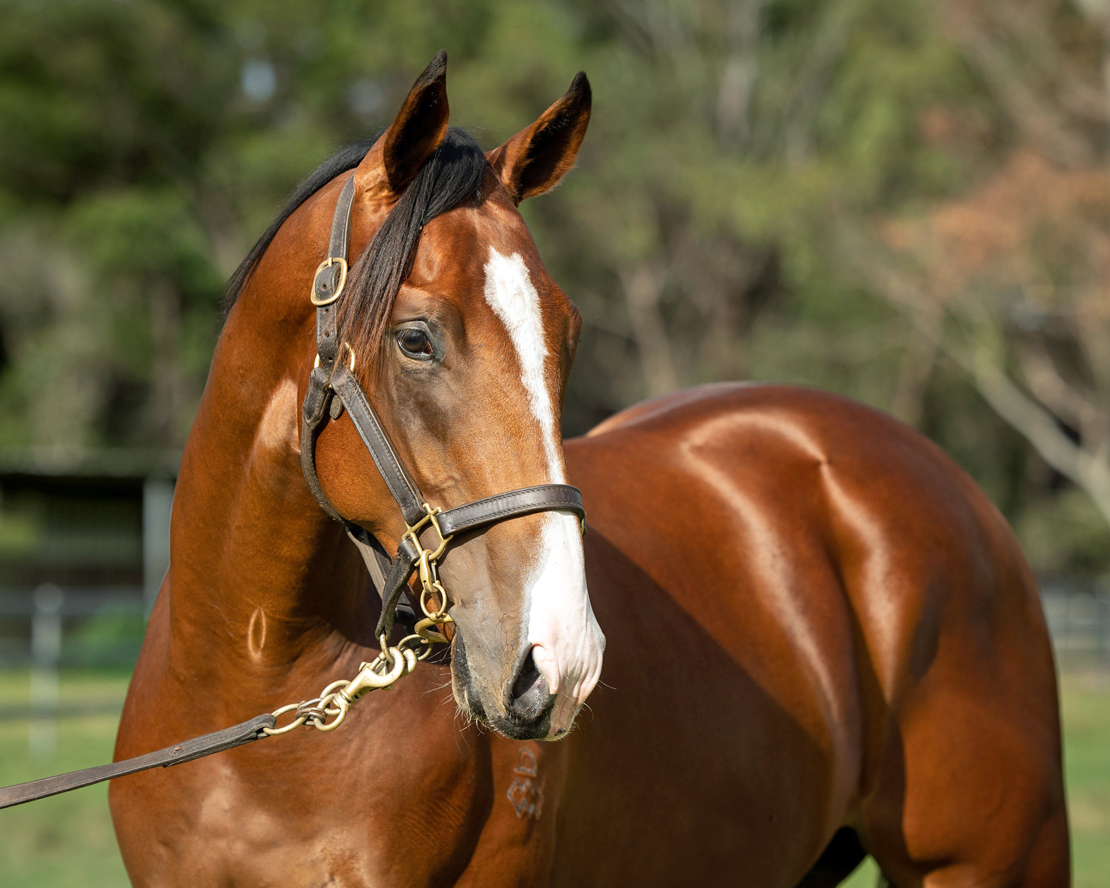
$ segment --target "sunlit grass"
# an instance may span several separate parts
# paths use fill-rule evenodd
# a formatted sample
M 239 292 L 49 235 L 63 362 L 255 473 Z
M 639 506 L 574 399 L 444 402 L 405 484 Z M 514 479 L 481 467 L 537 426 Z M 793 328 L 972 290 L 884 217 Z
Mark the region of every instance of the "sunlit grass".
M 1066 678 L 1063 688 L 1063 710 L 1065 730 L 1065 764 L 1067 776 L 1069 809 L 1074 857 L 1075 888 L 1106 888 L 1110 883 L 1110 675 L 1103 673 Z
M 107 806 L 107 783 L 0 812 L 0 883 L 9 888 L 40 888 L 126 886 L 128 882 L 116 845 Z M 84 705 L 106 710 L 114 701 L 117 712 L 61 718 L 57 722 L 57 744 L 55 754 L 32 757 L 29 747 L 30 721 L 24 718 L 0 719 L 0 784 L 8 785 L 111 761 L 120 705 L 127 689 L 127 674 L 84 672 L 63 675 L 60 697 L 62 705 Z M 0 673 L 0 705 L 7 709 L 29 702 L 29 678 L 26 671 Z

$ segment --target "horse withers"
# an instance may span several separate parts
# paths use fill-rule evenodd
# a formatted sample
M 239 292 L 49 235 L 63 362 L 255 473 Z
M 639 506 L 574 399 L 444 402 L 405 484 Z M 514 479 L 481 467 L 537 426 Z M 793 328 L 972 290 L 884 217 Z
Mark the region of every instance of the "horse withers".
M 579 482 L 591 516 L 584 549 L 577 516 L 554 509 L 499 522 L 454 539 L 439 567 L 454 623 L 450 660 L 425 663 L 388 692 L 366 697 L 335 733 L 300 731 L 189 764 L 115 780 L 109 797 L 125 863 L 135 885 L 680 885 L 707 882 L 767 886 L 834 884 L 869 850 L 898 885 L 1064 885 L 1068 868 L 1054 674 L 1033 583 L 1004 523 L 956 468 L 922 439 L 880 415 L 826 395 L 779 388 L 709 388 L 633 409 L 562 450 L 560 408 L 582 321 L 545 270 L 516 208 L 521 200 L 551 189 L 572 165 L 591 114 L 585 76 L 532 125 L 486 156 L 466 134 L 449 128 L 444 57 L 438 57 L 419 79 L 383 137 L 345 149 L 310 177 L 245 261 L 181 466 L 171 530 L 171 564 L 152 617 L 120 727 L 117 758 L 149 751 L 309 696 L 377 656 L 380 603 L 357 548 L 314 497 L 302 471 L 300 413 L 318 355 L 317 312 L 308 298 L 346 185 L 352 183 L 349 278 L 330 322 L 404 469 L 433 506 L 448 508 L 517 488 Z M 349 414 L 333 409 L 315 439 L 314 466 L 325 503 L 390 556 L 408 528 Z M 605 645 L 593 608 L 605 626 L 606 687 L 595 693 Z

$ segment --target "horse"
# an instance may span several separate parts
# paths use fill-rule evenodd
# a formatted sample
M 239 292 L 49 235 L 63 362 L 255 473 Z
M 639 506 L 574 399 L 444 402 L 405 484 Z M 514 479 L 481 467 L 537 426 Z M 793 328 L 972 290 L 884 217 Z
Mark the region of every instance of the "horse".
M 110 786 L 110 806 L 127 874 L 135 885 L 561 886 L 726 884 L 782 887 L 837 885 L 869 852 L 894 885 L 1065 886 L 1069 867 L 1055 668 L 1034 580 L 1004 520 L 961 470 L 924 438 L 878 412 L 830 394 L 781 386 L 722 384 L 679 393 L 623 411 L 578 440 L 560 441 L 561 409 L 582 320 L 545 270 L 517 207 L 552 188 L 573 165 L 591 114 L 591 91 L 584 74 L 532 124 L 489 153 L 448 124 L 445 54 L 422 73 L 384 134 L 341 151 L 305 181 L 232 278 L 230 306 L 181 464 L 171 523 L 171 557 L 128 694 L 115 751 L 122 760 L 299 700 L 397 649 L 380 563 L 409 546 L 441 545 L 404 594 L 441 593 L 429 612 L 450 646 L 384 691 L 364 697 L 335 732 L 304 729 L 173 768 L 116 779 Z M 565 492 L 453 536 L 436 523 L 464 504 L 527 489 Z M 427 493 L 415 531 L 396 487 Z M 588 533 L 567 489 L 568 477 L 583 491 Z M 359 420 L 375 412 L 381 433 L 374 447 Z M 358 259 L 339 264 L 336 237 Z

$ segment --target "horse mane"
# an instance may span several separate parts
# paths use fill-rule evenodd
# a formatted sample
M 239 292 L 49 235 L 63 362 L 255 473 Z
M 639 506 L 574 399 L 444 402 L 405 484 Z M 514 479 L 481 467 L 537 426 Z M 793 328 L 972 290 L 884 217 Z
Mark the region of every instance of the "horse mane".
M 297 186 L 286 202 L 278 215 L 254 245 L 229 279 L 224 289 L 223 306 L 225 317 L 249 281 L 259 262 L 283 224 L 304 202 L 339 174 L 356 167 L 380 136 L 380 133 L 373 138 L 356 142 L 342 148 L 333 156 L 324 162 Z
M 477 200 L 486 167 L 485 154 L 473 136 L 458 127 L 450 127 L 440 146 L 426 160 L 357 261 L 352 264 L 344 298 L 340 302 L 337 324 L 341 341 L 348 341 L 358 354 L 375 354 L 381 347 L 397 293 L 410 272 L 422 228 L 432 219 L 469 200 Z M 341 149 L 300 183 L 275 219 L 242 261 L 225 288 L 225 314 L 234 305 L 281 226 L 305 201 L 335 177 L 357 166 L 380 136 L 356 142 Z

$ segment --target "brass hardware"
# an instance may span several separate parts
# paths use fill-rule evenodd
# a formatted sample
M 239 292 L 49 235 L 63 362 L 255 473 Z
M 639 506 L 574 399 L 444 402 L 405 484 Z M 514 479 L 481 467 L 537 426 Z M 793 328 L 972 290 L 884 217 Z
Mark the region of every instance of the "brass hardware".
M 324 732 L 335 730 L 345 719 L 350 709 L 359 698 L 374 690 L 388 690 L 401 677 L 412 673 L 419 662 L 428 658 L 435 643 L 447 643 L 446 635 L 432 627 L 454 622 L 447 612 L 448 597 L 438 577 L 438 561 L 454 536 L 444 536 L 437 517 L 441 510 L 423 503 L 425 515 L 406 530 L 403 538 L 411 539 L 420 552 L 417 567 L 421 585 L 420 606 L 426 617 L 416 624 L 413 634 L 405 637 L 395 646 L 390 646 L 385 634 L 379 640 L 381 653 L 371 662 L 364 662 L 353 679 L 336 681 L 327 686 L 319 697 L 296 704 L 290 704 L 273 711 L 276 718 L 293 712 L 293 721 L 279 728 L 264 728 L 265 733 L 272 736 L 287 733 L 300 726 L 311 727 Z M 420 532 L 428 526 L 434 528 L 440 543 L 435 550 L 425 548 L 419 539 Z M 351 353 L 351 367 L 353 371 L 356 356 L 348 343 L 343 344 Z M 433 595 L 437 598 L 434 609 L 430 601 Z
M 434 650 L 433 646 L 436 642 L 419 634 L 414 634 L 405 637 L 399 642 L 398 647 L 402 647 L 406 655 L 411 650 L 417 661 L 420 662 L 426 660 Z M 413 645 L 419 645 L 422 649 L 420 654 L 416 655 Z M 421 626 L 418 622 L 417 627 Z
M 347 680 L 340 680 L 330 684 L 325 688 L 320 697 L 294 704 L 288 704 L 271 713 L 277 718 L 290 712 L 295 712 L 295 720 L 280 728 L 263 728 L 264 732 L 272 737 L 287 733 L 307 723 L 312 727 L 325 731 L 334 730 L 345 718 L 349 704 L 339 700 L 339 689 L 347 685 Z M 333 718 L 333 722 L 327 722 L 327 718 Z
M 440 624 L 445 624 L 453 621 L 449 615 L 443 614 L 441 619 L 434 619 L 430 617 L 425 618 L 416 623 L 414 631 L 420 638 L 425 640 L 431 644 L 436 643 L 447 643 L 448 640 L 444 634 L 432 628 L 430 628 Z
M 341 295 L 345 286 L 348 268 L 346 259 L 338 257 L 327 257 L 317 268 L 313 276 L 312 286 L 310 292 L 310 301 L 314 306 L 323 307 L 334 303 Z M 340 268 L 339 279 L 332 295 L 325 299 L 318 299 L 316 295 L 316 280 L 322 270 L 338 264 Z
M 425 514 L 414 525 L 408 526 L 403 538 L 408 537 L 422 552 L 427 554 L 428 561 L 435 562 L 442 556 L 449 542 L 453 539 L 453 535 L 444 537 L 437 516 L 443 511 L 439 508 L 432 509 L 426 502 L 422 504 Z M 434 551 L 425 550 L 419 539 L 419 532 L 428 525 L 434 528 L 440 541 L 439 545 Z
M 353 374 L 355 368 L 356 360 L 355 352 L 348 342 L 345 341 L 340 351 L 341 354 L 343 346 L 350 351 L 351 357 L 349 369 Z M 318 368 L 321 362 L 320 355 L 316 354 L 314 361 L 314 369 Z
M 262 728 L 263 732 L 270 736 L 276 736 L 287 733 L 304 724 L 308 716 L 299 716 L 292 722 L 280 728 Z M 276 710 L 272 713 L 277 719 L 285 714 L 298 708 L 300 704 L 289 704 Z
M 421 590 L 420 599 L 421 608 L 427 618 L 437 623 L 444 623 L 453 621 L 447 613 L 447 595 L 437 578 L 431 585 Z M 428 600 L 431 594 L 438 595 L 439 603 L 434 610 L 429 607 Z
M 395 649 L 391 652 L 393 661 L 392 666 L 388 671 L 383 673 L 378 671 L 384 664 L 382 655 L 371 663 L 362 663 L 358 674 L 338 693 L 349 705 L 353 703 L 360 697 L 370 691 L 390 687 L 406 670 L 406 662 L 403 652 Z
M 414 630 L 419 637 L 430 643 L 447 643 L 444 633 L 429 629 L 432 625 L 453 622 L 447 613 L 448 597 L 438 577 L 438 559 L 442 556 L 453 537 L 444 535 L 438 521 L 438 516 L 442 510 L 422 503 L 425 513 L 415 524 L 408 526 L 403 538 L 409 538 L 418 549 L 417 572 L 421 585 L 420 604 L 426 619 L 420 621 Z M 432 527 L 439 539 L 439 544 L 434 550 L 425 548 L 419 538 L 420 532 L 428 526 Z M 434 611 L 429 604 L 429 599 L 433 594 L 439 599 Z
M 432 640 L 415 634 L 404 637 L 396 646 L 389 646 L 386 638 L 381 638 L 382 652 L 370 663 L 362 663 L 356 676 L 350 680 L 338 680 L 328 685 L 319 697 L 281 707 L 273 712 L 275 719 L 294 712 L 293 721 L 280 727 L 262 729 L 267 735 L 274 736 L 288 733 L 298 727 L 304 726 L 327 732 L 335 730 L 345 719 L 350 709 L 359 698 L 374 690 L 388 689 L 401 677 L 412 673 L 420 661 L 426 660 L 432 650 Z

